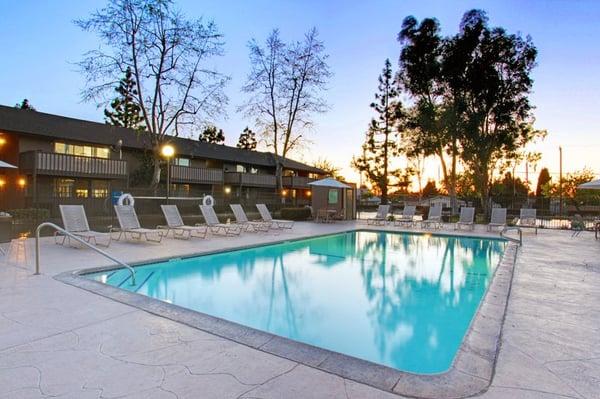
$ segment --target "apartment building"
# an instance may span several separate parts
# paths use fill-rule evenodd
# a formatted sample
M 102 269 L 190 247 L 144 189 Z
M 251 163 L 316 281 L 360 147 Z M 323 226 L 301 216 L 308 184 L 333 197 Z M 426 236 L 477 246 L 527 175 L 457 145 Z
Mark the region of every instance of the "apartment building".
M 0 160 L 19 167 L 15 169 L 0 169 L 0 210 L 23 208 L 48 208 L 55 215 L 58 204 L 75 203 L 87 205 L 92 210 L 110 209 L 111 197 L 118 192 L 145 192 L 147 185 L 140 183 L 149 172 L 146 136 L 129 129 L 34 111 L 0 106 Z M 175 148 L 175 154 L 169 163 L 171 197 L 198 197 L 209 194 L 219 198 L 226 196 L 248 201 L 282 197 L 289 203 L 306 203 L 310 197 L 309 181 L 326 176 L 323 170 L 266 152 L 244 150 L 229 146 L 204 143 L 191 139 L 172 137 L 169 144 Z M 278 162 L 283 167 L 282 189 L 279 191 L 275 172 Z M 163 178 L 163 187 L 157 191 L 163 196 L 166 190 Z

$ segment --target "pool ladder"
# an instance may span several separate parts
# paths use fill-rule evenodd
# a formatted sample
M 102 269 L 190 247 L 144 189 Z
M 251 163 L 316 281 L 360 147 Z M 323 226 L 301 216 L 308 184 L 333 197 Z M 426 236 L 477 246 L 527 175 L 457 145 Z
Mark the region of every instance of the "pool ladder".
M 519 244 L 519 246 L 522 246 L 522 230 L 520 227 L 516 226 L 509 226 L 505 227 L 501 230 L 500 235 L 503 239 L 504 238 L 509 241 L 514 242 Z M 513 237 L 508 236 L 507 237 L 505 233 L 506 233 L 513 230 L 518 232 L 518 239 Z
M 88 248 L 96 252 L 112 261 L 129 270 L 131 278 L 131 285 L 135 285 L 135 271 L 131 266 L 117 259 L 73 234 L 53 223 L 45 222 L 37 226 L 35 238 L 35 275 L 40 275 L 40 233 L 43 228 L 48 227 L 78 242 Z

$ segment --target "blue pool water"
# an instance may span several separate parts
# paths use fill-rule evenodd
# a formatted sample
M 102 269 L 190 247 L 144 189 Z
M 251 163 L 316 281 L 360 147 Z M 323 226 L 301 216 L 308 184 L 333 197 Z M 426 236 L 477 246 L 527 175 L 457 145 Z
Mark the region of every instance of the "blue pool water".
M 449 368 L 490 281 L 504 249 L 504 240 L 363 231 L 345 233 L 159 263 L 136 267 L 138 285 L 130 286 L 128 271 L 120 270 L 92 274 L 85 276 L 105 283 L 278 335 L 413 373 L 440 373 Z

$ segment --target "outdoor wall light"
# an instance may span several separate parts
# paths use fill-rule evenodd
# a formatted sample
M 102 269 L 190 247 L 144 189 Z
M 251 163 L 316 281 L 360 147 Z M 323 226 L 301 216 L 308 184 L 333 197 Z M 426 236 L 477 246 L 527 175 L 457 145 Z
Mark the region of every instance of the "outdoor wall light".
M 4 145 L 4 143 L 5 145 L 7 141 L 6 140 L 4 137 L 0 137 L 0 146 Z
M 282 190 L 282 196 L 285 196 L 283 197 L 287 196 L 288 193 L 287 190 Z
M 26 186 L 26 182 L 27 183 L 25 178 L 19 178 L 17 181 L 17 183 L 20 188 L 24 188 Z
M 306 192 L 306 196 L 309 197 L 311 197 L 312 193 L 310 190 L 307 190 Z
M 4 178 L 0 178 L 0 189 L 4 188 L 6 184 L 6 180 Z
M 230 194 L 231 192 L 231 188 L 227 186 L 228 187 L 224 187 L 224 193 L 226 194 Z

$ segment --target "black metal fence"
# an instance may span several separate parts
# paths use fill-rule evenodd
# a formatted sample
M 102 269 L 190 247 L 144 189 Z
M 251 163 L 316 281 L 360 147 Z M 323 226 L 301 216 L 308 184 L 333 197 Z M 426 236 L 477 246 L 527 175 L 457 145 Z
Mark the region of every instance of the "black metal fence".
M 204 193 L 198 196 L 186 196 L 176 192 L 172 192 L 167 200 L 165 188 L 156 190 L 146 189 L 130 189 L 135 201 L 135 207 L 141 224 L 145 227 L 154 227 L 165 222 L 159 205 L 167 203 L 177 205 L 185 222 L 190 224 L 203 222 L 199 207 L 205 194 L 214 197 L 214 207 L 219 217 L 223 222 L 234 217 L 229 204 L 242 204 L 250 219 L 259 217 L 256 204 L 264 203 L 276 217 L 283 207 L 302 207 L 311 204 L 306 199 L 287 197 L 283 197 L 276 192 L 260 191 L 253 191 L 240 193 Z M 113 207 L 115 199 L 111 197 L 99 198 L 51 198 L 38 198 L 36 204 L 28 204 L 25 209 L 10 209 L 6 210 L 12 217 L 0 217 L 0 242 L 5 242 L 24 234 L 33 234 L 37 225 L 45 221 L 49 221 L 62 225 L 59 209 L 60 204 L 71 204 L 84 205 L 91 229 L 99 231 L 108 231 L 111 226 L 117 226 L 117 222 Z
M 522 208 L 532 208 L 536 209 L 538 224 L 539 228 L 554 229 L 570 229 L 575 215 L 581 216 L 586 226 L 590 230 L 594 228 L 594 221 L 600 218 L 600 196 L 588 195 L 581 200 L 563 199 L 562 204 L 559 198 L 511 195 L 509 196 L 492 196 L 488 208 L 497 207 L 507 208 L 507 225 L 515 224 Z M 442 204 L 444 219 L 449 222 L 457 220 L 457 215 L 453 215 L 450 206 L 450 199 L 446 196 L 436 196 L 428 198 L 419 198 L 411 195 L 398 197 L 391 201 L 391 216 L 400 215 L 406 204 L 417 205 L 417 214 L 425 219 L 429 208 L 433 204 Z M 471 206 L 476 208 L 476 223 L 488 223 L 485 210 L 478 198 L 460 197 L 456 199 L 458 207 L 465 206 Z M 363 200 L 358 203 L 357 209 L 359 218 L 367 218 L 375 215 L 378 203 L 372 200 Z

